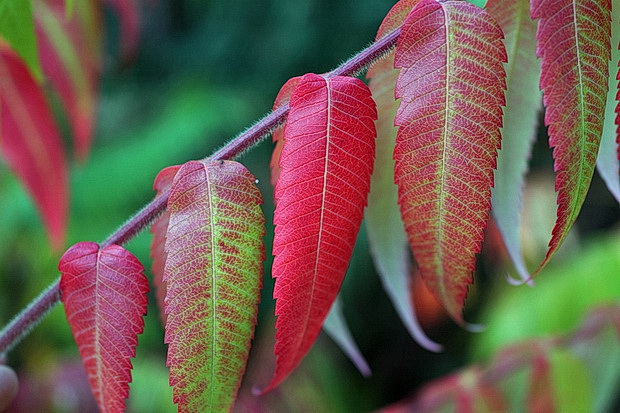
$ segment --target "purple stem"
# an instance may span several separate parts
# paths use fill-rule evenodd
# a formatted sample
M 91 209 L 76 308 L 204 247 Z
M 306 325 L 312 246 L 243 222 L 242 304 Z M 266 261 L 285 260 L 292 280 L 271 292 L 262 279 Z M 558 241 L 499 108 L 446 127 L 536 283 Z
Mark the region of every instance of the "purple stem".
M 36 298 L 0 332 L 0 356 L 4 354 L 26 336 L 30 331 L 54 306 L 60 302 L 60 279 L 56 279 L 40 296 Z M 285 121 L 290 107 L 285 105 L 267 115 L 228 143 L 205 160 L 234 159 L 258 143 L 274 129 Z M 149 203 L 100 244 L 102 248 L 114 244 L 121 245 L 129 241 L 156 219 L 164 211 L 170 192 L 164 192 Z M 325 75 L 326 79 L 336 76 L 354 76 L 390 51 L 395 45 L 400 32 L 400 27 L 352 57 L 335 69 Z
M 2 358 L 9 350 L 26 336 L 60 300 L 60 278 L 59 278 L 45 290 L 34 300 L 16 317 L 0 331 L 0 358 Z

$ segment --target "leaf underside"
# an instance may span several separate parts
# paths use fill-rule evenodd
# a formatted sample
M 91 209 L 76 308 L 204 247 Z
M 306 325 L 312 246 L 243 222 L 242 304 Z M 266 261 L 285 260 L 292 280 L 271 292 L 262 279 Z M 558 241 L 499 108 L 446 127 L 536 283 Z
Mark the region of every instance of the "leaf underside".
M 284 142 L 284 129 L 285 125 L 284 124 L 277 127 L 272 133 L 272 139 L 274 143 L 274 147 L 270 163 L 271 175 L 271 185 L 275 188 L 277 182 L 280 174 L 280 158 L 282 149 Z M 272 110 L 274 111 L 289 103 L 291 95 L 302 77 L 298 76 L 288 80 L 281 88 L 274 102 Z
M 338 345 L 356 367 L 363 376 L 367 377 L 371 376 L 371 370 L 366 360 L 359 349 L 348 327 L 342 308 L 342 301 L 339 295 L 337 296 L 323 324 L 323 329 Z
M 604 125 L 599 152 L 597 160 L 597 171 L 606 184 L 610 192 L 620 204 L 620 130 L 620 102 L 619 81 L 620 45 L 620 6 L 612 8 L 612 21 L 617 23 L 612 24 L 612 38 L 611 42 L 612 50 L 612 57 L 609 63 L 608 90 Z
M 369 85 L 378 108 L 376 155 L 368 203 L 365 213 L 366 230 L 368 235 L 369 248 L 383 287 L 412 337 L 423 347 L 431 351 L 441 351 L 441 346 L 429 339 L 424 333 L 419 324 L 413 307 L 411 293 L 411 258 L 406 234 L 399 210 L 397 188 L 394 182 L 394 165 L 393 154 L 397 129 L 394 125 L 394 118 L 399 104 L 394 98 L 394 89 L 398 73 L 393 66 L 395 52 L 391 52 L 387 57 L 375 63 L 369 68 L 367 76 L 370 80 Z M 404 0 L 397 3 L 390 11 L 384 20 L 377 34 L 378 39 L 400 26 L 409 12 L 421 0 Z
M 263 391 L 273 389 L 296 367 L 314 342 L 337 294 L 347 268 L 366 204 L 374 157 L 376 108 L 367 87 L 358 79 L 337 76 L 329 79 L 308 73 L 299 81 L 290 100 L 290 109 L 284 132 L 284 142 L 280 159 L 280 174 L 275 191 L 276 207 L 274 217 L 275 226 L 273 275 L 275 279 L 274 296 L 276 300 L 276 370 L 271 382 Z
M 395 122 L 399 128 L 394 152 L 395 172 L 400 209 L 414 257 L 430 290 L 444 306 L 453 319 L 462 323 L 462 309 L 475 265 L 475 254 L 479 252 L 489 212 L 493 171 L 499 146 L 505 83 L 504 63 L 506 58 L 501 29 L 485 11 L 465 2 L 425 0 L 417 5 L 406 19 L 396 50 L 395 67 L 401 69 L 396 86 L 396 98 L 401 99 Z
M 165 304 L 166 286 L 162 279 L 163 277 L 166 259 L 167 255 L 165 251 L 166 235 L 168 227 L 170 214 L 167 209 L 152 223 L 150 231 L 153 235 L 150 250 L 150 255 L 152 260 L 151 271 L 153 275 L 153 284 L 155 288 L 155 294 L 161 320 L 163 325 L 166 326 Z M 181 167 L 180 165 L 176 165 L 165 168 L 159 172 L 154 182 L 153 189 L 157 192 L 157 196 L 161 196 L 164 192 L 169 190 L 176 174 Z
M 183 165 L 174 178 L 168 203 L 169 221 L 165 244 L 167 255 L 163 279 L 167 288 L 165 303 L 166 319 L 165 341 L 168 345 L 167 363 L 170 368 L 170 384 L 174 387 L 173 396 L 180 411 L 228 411 L 234 402 L 247 359 L 256 321 L 262 278 L 264 219 L 260 206 L 262 198 L 255 184 L 255 178 L 240 164 L 232 161 L 204 162 L 191 161 Z
M 80 352 L 95 399 L 102 412 L 123 412 L 125 408 L 124 401 L 128 396 L 132 365 L 130 359 L 136 355 L 137 335 L 142 332 L 144 324 L 142 316 L 146 314 L 148 285 L 142 265 L 130 252 L 114 244 L 101 250 L 98 244 L 90 242 L 83 242 L 74 245 L 64 254 L 59 263 L 59 269 L 62 273 L 60 287 L 67 318 Z
M 555 189 L 558 193 L 557 217 L 546 256 L 535 273 L 540 272 L 561 245 L 575 221 L 585 199 L 592 177 L 600 142 L 603 125 L 608 81 L 608 62 L 610 58 L 611 0 L 531 0 L 531 17 L 538 19 L 537 54 L 542 59 L 542 72 L 540 82 L 546 108 L 545 123 L 548 127 L 549 145 L 553 148 L 554 166 L 556 173 Z
M 507 88 L 506 93 L 506 105 L 502 131 L 502 147 L 498 154 L 492 197 L 492 209 L 495 221 L 503 237 L 506 248 L 521 280 L 526 281 L 530 276 L 522 255 L 520 234 L 524 184 L 530 156 L 537 130 L 539 112 L 542 107 L 542 96 L 539 89 L 540 64 L 536 57 L 536 24 L 529 16 L 529 0 L 489 0 L 486 9 L 497 21 L 504 32 L 508 61 L 506 67 Z
M 42 216 L 53 247 L 60 248 L 64 243 L 68 200 L 66 162 L 61 137 L 48 104 L 39 86 L 17 54 L 0 42 L 0 125 L 0 136 L 2 155 L 31 194 Z

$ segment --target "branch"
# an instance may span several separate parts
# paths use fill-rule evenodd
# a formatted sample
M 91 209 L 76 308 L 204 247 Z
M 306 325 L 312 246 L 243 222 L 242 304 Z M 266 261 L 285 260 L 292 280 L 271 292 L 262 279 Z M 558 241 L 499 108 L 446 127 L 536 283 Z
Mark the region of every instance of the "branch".
M 35 325 L 42 320 L 53 307 L 60 302 L 60 296 L 59 279 L 56 279 L 42 294 L 36 298 L 0 332 L 0 355 L 5 354 L 30 332 Z M 288 104 L 270 113 L 240 134 L 210 156 L 204 159 L 218 160 L 223 159 L 234 159 L 260 142 L 278 126 L 284 122 L 289 110 Z M 137 235 L 157 218 L 165 209 L 169 195 L 168 190 L 157 197 L 143 208 L 112 234 L 101 244 L 103 248 L 112 244 L 123 245 Z M 396 46 L 396 42 L 400 32 L 398 28 L 361 51 L 332 71 L 324 76 L 328 78 L 336 76 L 354 76 L 385 55 Z

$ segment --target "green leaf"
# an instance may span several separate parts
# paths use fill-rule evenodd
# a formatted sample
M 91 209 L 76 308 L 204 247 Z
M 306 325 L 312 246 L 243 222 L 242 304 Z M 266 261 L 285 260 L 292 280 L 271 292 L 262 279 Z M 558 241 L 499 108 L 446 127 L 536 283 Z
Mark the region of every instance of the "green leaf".
M 535 274 L 541 271 L 565 240 L 579 213 L 588 191 L 593 174 L 601 138 L 607 93 L 608 63 L 610 58 L 611 0 L 531 0 L 531 17 L 538 19 L 537 42 L 537 54 L 541 59 L 541 74 L 540 85 L 543 90 L 545 109 L 545 123 L 548 127 L 549 145 L 553 148 L 554 168 L 556 172 L 557 216 L 546 256 Z
M 618 92 L 618 63 L 620 60 L 620 4 L 612 8 L 612 37 L 611 44 L 612 50 L 611 59 L 609 63 L 608 89 L 606 105 L 605 118 L 599 152 L 597 160 L 597 171 L 606 184 L 610 192 L 620 204 L 620 163 L 617 138 L 618 134 L 618 127 L 616 124 L 616 116 Z
M 332 338 L 355 365 L 362 375 L 369 378 L 371 371 L 365 359 L 361 353 L 354 339 L 351 334 L 342 310 L 342 302 L 339 294 L 334 302 L 323 324 L 323 330 Z
M 486 327 L 485 331 L 474 337 L 475 359 L 485 358 L 506 344 L 534 336 L 568 332 L 578 323 L 588 309 L 597 304 L 617 301 L 620 296 L 620 279 L 617 275 L 620 267 L 620 233 L 617 232 L 610 237 L 599 239 L 588 246 L 580 249 L 580 254 L 558 266 L 549 269 L 545 276 L 537 280 L 535 288 L 517 288 L 505 286 L 503 291 L 493 293 L 486 312 L 482 316 L 482 321 Z
M 495 220 L 504 240 L 506 248 L 521 279 L 527 281 L 530 277 L 522 255 L 520 239 L 522 196 L 529 159 L 538 125 L 538 115 L 542 105 L 542 96 L 539 89 L 540 64 L 536 57 L 536 25 L 529 15 L 529 0 L 489 0 L 486 10 L 495 18 L 505 34 L 505 42 L 508 61 L 505 66 L 507 79 L 506 102 L 502 132 L 502 149 L 498 152 L 497 165 L 492 193 L 492 209 Z
M 37 46 L 31 4 L 31 0 L 0 0 L 0 34 L 11 46 L 25 62 L 33 75 L 39 82 L 43 77 L 38 57 Z
M 583 362 L 566 350 L 561 349 L 557 349 L 549 354 L 549 360 L 551 368 L 551 378 L 553 386 L 555 402 L 555 411 L 560 412 L 582 412 L 586 413 L 592 411 L 592 389 L 593 383 Z
M 413 307 L 410 291 L 412 264 L 404 225 L 401 219 L 398 204 L 397 186 L 394 182 L 394 165 L 393 154 L 397 130 L 394 124 L 394 118 L 399 104 L 394 98 L 394 89 L 398 73 L 394 68 L 394 51 L 385 58 L 373 64 L 368 71 L 369 85 L 378 109 L 376 151 L 368 205 L 365 211 L 366 226 L 370 251 L 383 287 L 406 328 L 417 343 L 431 351 L 441 351 L 441 346 L 428 338 L 420 327 Z M 418 0 L 408 0 L 397 3 L 386 16 L 377 34 L 378 40 L 400 25 Z
M 169 221 L 165 247 L 167 254 L 163 279 L 167 287 L 165 310 L 167 315 L 165 341 L 169 345 L 167 363 L 170 367 L 170 383 L 173 387 L 174 400 L 179 406 L 179 411 L 217 412 L 231 410 L 246 364 L 256 321 L 262 276 L 264 219 L 260 206 L 262 198 L 255 184 L 255 178 L 239 163 L 230 161 L 212 162 L 191 161 L 183 165 L 174 178 L 168 203 Z

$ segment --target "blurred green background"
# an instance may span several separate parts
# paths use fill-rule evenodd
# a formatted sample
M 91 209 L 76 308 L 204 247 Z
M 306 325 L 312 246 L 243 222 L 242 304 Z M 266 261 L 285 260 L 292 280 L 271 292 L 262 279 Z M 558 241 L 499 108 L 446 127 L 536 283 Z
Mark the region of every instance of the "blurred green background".
M 94 148 L 88 162 L 71 166 L 71 203 L 69 244 L 85 240 L 100 241 L 153 197 L 152 182 L 160 168 L 204 157 L 270 110 L 280 86 L 289 78 L 307 72 L 324 73 L 370 43 L 393 1 L 369 0 L 246 1 L 158 0 L 144 2 L 140 48 L 135 61 L 121 67 L 117 58 L 118 23 L 110 12 L 105 17 L 109 29 Z M 374 374 L 364 379 L 329 338 L 323 335 L 301 366 L 280 389 L 261 399 L 249 397 L 249 388 L 268 381 L 273 327 L 270 266 L 272 227 L 268 227 L 265 284 L 255 347 L 237 409 L 241 411 L 341 412 L 374 410 L 410 395 L 422 384 L 465 365 L 473 360 L 484 360 L 508 342 L 527 336 L 569 331 L 595 304 L 617 302 L 620 297 L 620 233 L 618 227 L 619 208 L 597 176 L 573 236 L 534 288 L 508 286 L 504 279 L 509 268 L 497 243 L 489 242 L 480 258 L 477 280 L 468 303 L 467 320 L 487 323 L 486 331 L 475 335 L 457 327 L 440 314 L 426 324 L 429 336 L 446 346 L 444 353 L 434 354 L 421 349 L 408 335 L 383 291 L 371 261 L 363 228 L 343 290 L 344 311 L 352 331 Z M 57 276 L 58 251 L 50 251 L 40 220 L 28 196 L 4 166 L 0 176 L 0 322 L 4 324 Z M 22 388 L 40 396 L 26 400 L 16 411 L 89 411 L 91 407 L 74 343 L 60 305 L 9 356 L 8 362 L 21 374 Z M 129 412 L 175 412 L 167 382 L 163 334 L 156 308 L 151 304 L 136 356 Z M 533 158 L 533 177 L 526 202 L 528 231 L 526 253 L 533 266 L 544 252 L 555 213 L 551 161 L 542 130 Z M 240 159 L 258 179 L 265 201 L 264 210 L 269 222 L 273 211 L 269 174 L 270 142 L 265 142 Z M 146 231 L 126 246 L 149 268 L 150 234 Z

